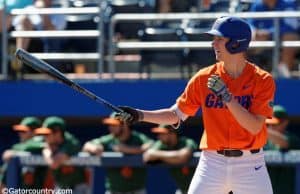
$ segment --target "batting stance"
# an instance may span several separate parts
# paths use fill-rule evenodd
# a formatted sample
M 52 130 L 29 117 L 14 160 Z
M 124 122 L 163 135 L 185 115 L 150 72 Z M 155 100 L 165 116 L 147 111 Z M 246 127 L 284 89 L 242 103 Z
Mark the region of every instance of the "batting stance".
M 204 125 L 204 131 L 200 142 L 201 156 L 196 170 L 188 190 L 188 194 L 228 194 L 229 190 L 236 194 L 272 194 L 272 189 L 271 184 L 266 167 L 262 148 L 266 142 L 267 134 L 265 119 L 272 117 L 272 108 L 275 88 L 275 84 L 271 75 L 254 64 L 246 60 L 245 53 L 249 46 L 251 39 L 251 30 L 248 24 L 244 20 L 234 17 L 222 17 L 217 19 L 208 34 L 213 36 L 212 46 L 216 57 L 217 63 L 200 70 L 194 75 L 188 83 L 184 91 L 178 98 L 175 104 L 170 108 L 151 111 L 141 110 L 128 107 L 119 107 L 126 112 L 119 114 L 120 118 L 130 123 L 140 121 L 144 121 L 165 124 L 179 125 L 190 116 L 195 115 L 198 109 L 202 109 Z

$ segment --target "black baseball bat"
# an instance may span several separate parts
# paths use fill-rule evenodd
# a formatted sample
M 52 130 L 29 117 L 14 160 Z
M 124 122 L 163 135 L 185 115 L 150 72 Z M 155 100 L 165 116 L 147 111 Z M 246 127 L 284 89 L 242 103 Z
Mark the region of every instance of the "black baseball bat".
M 114 105 L 102 98 L 96 95 L 95 94 L 76 83 L 69 79 L 62 73 L 44 61 L 40 59 L 39 59 L 23 49 L 18 48 L 15 54 L 17 58 L 18 59 L 22 62 L 23 62 L 27 65 L 38 71 L 38 72 L 45 73 L 54 79 L 70 87 L 80 93 L 92 99 L 97 102 L 102 104 L 116 112 L 124 112 L 123 110 Z

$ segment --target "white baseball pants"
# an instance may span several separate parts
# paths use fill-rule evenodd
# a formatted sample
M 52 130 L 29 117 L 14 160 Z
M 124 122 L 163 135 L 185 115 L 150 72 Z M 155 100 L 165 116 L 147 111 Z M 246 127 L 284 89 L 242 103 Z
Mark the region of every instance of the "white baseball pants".
M 271 194 L 273 193 L 270 179 L 267 170 L 265 163 L 263 151 L 258 152 L 260 153 L 253 154 L 248 151 L 244 151 L 243 156 L 237 157 L 226 157 L 220 154 L 215 151 L 206 151 L 202 151 L 200 159 L 189 188 L 188 194 L 227 194 L 231 191 L 233 191 L 233 194 Z

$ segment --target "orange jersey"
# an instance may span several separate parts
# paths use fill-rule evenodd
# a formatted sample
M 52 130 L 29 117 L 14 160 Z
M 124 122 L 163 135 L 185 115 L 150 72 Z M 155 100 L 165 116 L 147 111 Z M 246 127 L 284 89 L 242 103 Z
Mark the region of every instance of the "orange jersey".
M 200 149 L 219 150 L 226 149 L 255 149 L 263 147 L 267 139 L 267 131 L 265 123 L 260 132 L 255 135 L 252 134 L 240 125 L 222 101 L 211 91 L 207 88 L 207 79 L 213 74 L 219 75 L 235 98 L 243 107 L 253 114 L 260 115 L 271 118 L 273 113 L 272 106 L 275 90 L 275 83 L 271 75 L 257 66 L 248 62 L 240 76 L 235 79 L 231 78 L 224 70 L 222 62 L 216 64 L 200 70 L 189 82 L 181 96 L 177 100 L 177 105 L 182 112 L 190 116 L 194 116 L 200 107 L 202 109 L 204 126 L 204 130 L 200 144 Z

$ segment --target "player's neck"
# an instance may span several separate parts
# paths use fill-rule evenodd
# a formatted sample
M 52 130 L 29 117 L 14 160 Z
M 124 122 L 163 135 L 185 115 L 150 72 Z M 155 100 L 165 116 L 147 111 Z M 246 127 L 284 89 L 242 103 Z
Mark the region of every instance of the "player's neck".
M 224 61 L 224 67 L 226 71 L 227 75 L 228 73 L 230 77 L 235 78 L 239 77 L 242 73 L 246 65 L 246 61 L 245 58 L 241 57 L 233 57 L 229 60 L 231 61 Z

